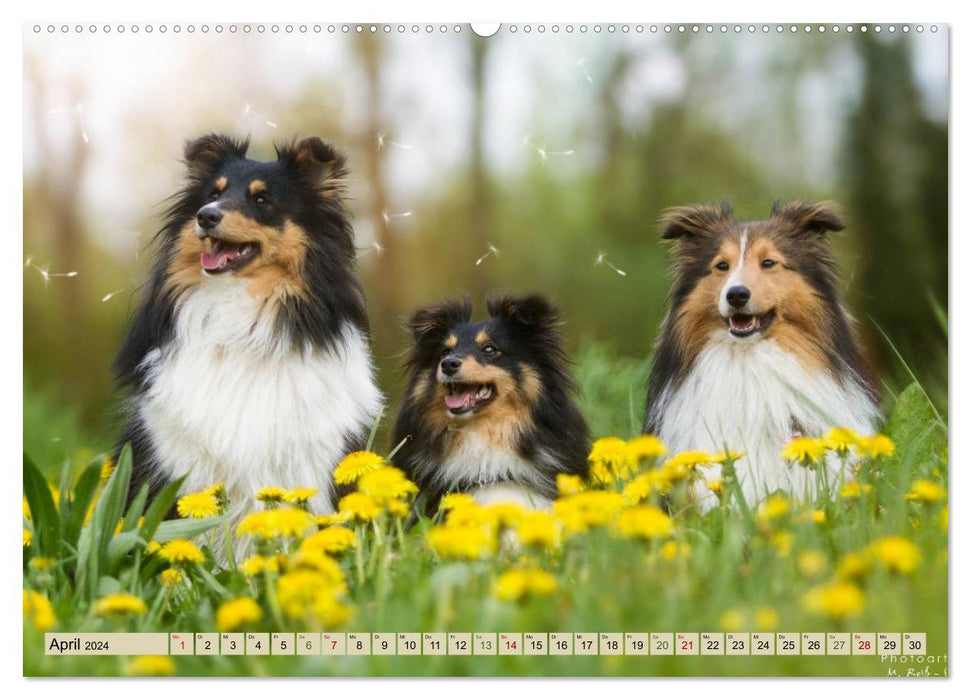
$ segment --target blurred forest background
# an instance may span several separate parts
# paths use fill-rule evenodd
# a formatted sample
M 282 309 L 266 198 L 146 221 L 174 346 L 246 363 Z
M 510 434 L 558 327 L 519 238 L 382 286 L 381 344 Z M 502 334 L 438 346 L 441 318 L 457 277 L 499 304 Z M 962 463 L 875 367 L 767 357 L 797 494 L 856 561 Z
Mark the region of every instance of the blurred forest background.
M 486 290 L 537 290 L 552 297 L 562 309 L 571 352 L 646 361 L 665 309 L 668 252 L 658 239 L 658 221 L 665 207 L 728 198 L 742 218 L 764 218 L 778 198 L 830 199 L 841 207 L 849 230 L 833 237 L 845 274 L 846 302 L 857 317 L 869 355 L 890 388 L 901 385 L 905 372 L 880 329 L 931 393 L 946 403 L 948 275 L 948 31 L 904 32 L 761 32 L 751 34 L 584 33 L 512 33 L 507 26 L 488 40 L 464 31 L 342 33 L 219 34 L 36 35 L 25 29 L 24 274 L 24 447 L 41 461 L 56 445 L 61 427 L 79 426 L 92 450 L 106 449 L 115 433 L 117 398 L 109 368 L 147 268 L 162 201 L 179 187 L 183 141 L 213 129 L 252 136 L 251 157 L 271 158 L 273 141 L 318 134 L 347 151 L 352 175 L 350 188 L 361 274 L 368 297 L 380 383 L 392 401 L 400 390 L 399 354 L 409 341 L 402 320 L 414 306 L 469 291 L 479 306 Z

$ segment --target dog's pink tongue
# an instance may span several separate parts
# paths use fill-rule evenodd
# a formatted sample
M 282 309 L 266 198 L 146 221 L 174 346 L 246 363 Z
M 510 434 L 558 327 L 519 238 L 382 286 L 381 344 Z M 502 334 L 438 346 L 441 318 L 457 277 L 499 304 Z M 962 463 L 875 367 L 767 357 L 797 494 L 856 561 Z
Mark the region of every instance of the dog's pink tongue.
M 475 392 L 474 388 L 469 390 L 460 392 L 454 392 L 445 396 L 445 402 L 448 408 L 453 410 L 467 407 L 472 404 Z
M 201 253 L 201 264 L 204 270 L 212 270 L 219 269 L 222 265 L 230 256 L 232 248 L 221 245 L 221 241 L 216 241 L 211 251 Z

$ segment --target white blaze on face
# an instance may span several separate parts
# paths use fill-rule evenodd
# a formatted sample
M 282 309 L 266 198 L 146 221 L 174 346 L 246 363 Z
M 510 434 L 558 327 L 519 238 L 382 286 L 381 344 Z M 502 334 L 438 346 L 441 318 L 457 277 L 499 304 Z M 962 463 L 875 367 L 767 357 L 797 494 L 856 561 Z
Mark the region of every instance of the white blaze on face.
M 728 317 L 733 313 L 733 309 L 727 300 L 727 291 L 733 287 L 744 284 L 743 274 L 748 238 L 748 230 L 746 227 L 741 236 L 739 246 L 739 256 L 734 266 L 730 269 L 729 274 L 720 292 L 718 304 L 719 311 L 723 317 Z

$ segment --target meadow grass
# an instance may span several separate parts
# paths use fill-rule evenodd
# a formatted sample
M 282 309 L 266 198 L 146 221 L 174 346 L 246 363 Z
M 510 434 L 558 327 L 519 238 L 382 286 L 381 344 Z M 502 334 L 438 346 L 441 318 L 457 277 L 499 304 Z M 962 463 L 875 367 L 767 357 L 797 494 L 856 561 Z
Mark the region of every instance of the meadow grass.
M 343 518 L 316 520 L 301 508 L 301 494 L 265 494 L 264 512 L 248 522 L 252 551 L 264 558 L 216 564 L 226 539 L 239 539 L 220 515 L 219 493 L 199 498 L 194 516 L 166 522 L 162 517 L 177 500 L 175 484 L 151 501 L 140 497 L 126 511 L 124 497 L 132 468 L 127 454 L 107 468 L 71 427 L 71 415 L 25 406 L 25 448 L 24 479 L 24 674 L 29 675 L 104 676 L 164 673 L 185 676 L 288 675 L 518 675 L 905 675 L 916 672 L 947 673 L 947 411 L 934 406 L 915 382 L 890 400 L 884 430 L 895 450 L 883 448 L 859 462 L 858 487 L 827 485 L 812 503 L 799 494 L 777 494 L 765 504 L 747 504 L 738 500 L 731 457 L 723 464 L 722 505 L 702 516 L 685 504 L 697 457 L 656 456 L 622 440 L 601 442 L 592 458 L 603 483 L 585 485 L 580 497 L 563 496 L 551 516 L 537 516 L 507 508 L 484 509 L 461 505 L 406 529 L 401 506 L 414 496 L 397 474 L 382 467 L 358 483 L 360 497 L 345 503 Z M 259 631 L 458 632 L 603 632 L 846 631 L 927 632 L 928 660 L 893 663 L 876 656 L 569 656 L 171 657 L 162 662 L 124 657 L 49 657 L 43 653 L 43 631 L 136 631 L 203 632 L 223 629 Z M 594 345 L 579 353 L 577 372 L 583 391 L 583 408 L 596 435 L 632 438 L 638 433 L 647 363 L 616 358 Z M 45 414 L 59 435 L 44 435 Z M 642 488 L 635 499 L 630 483 L 639 477 Z M 525 545 L 510 546 L 514 531 Z

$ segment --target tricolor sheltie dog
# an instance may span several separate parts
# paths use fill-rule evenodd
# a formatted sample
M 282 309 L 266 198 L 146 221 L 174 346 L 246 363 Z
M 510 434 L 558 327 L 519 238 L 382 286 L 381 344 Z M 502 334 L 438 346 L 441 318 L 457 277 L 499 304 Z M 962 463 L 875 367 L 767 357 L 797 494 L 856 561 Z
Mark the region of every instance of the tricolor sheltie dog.
M 586 474 L 589 430 L 573 399 L 576 387 L 562 346 L 556 309 L 540 296 L 494 298 L 488 301 L 489 320 L 473 322 L 471 300 L 451 301 L 417 310 L 409 322 L 415 340 L 406 364 L 410 375 L 394 429 L 393 444 L 404 442 L 395 460 L 419 486 L 428 512 L 434 513 L 441 495 L 450 492 L 468 492 L 483 504 L 512 500 L 542 509 L 556 497 L 557 473 Z
M 878 415 L 878 390 L 854 337 L 849 316 L 839 302 L 837 263 L 827 241 L 827 233 L 845 228 L 835 213 L 825 205 L 797 202 L 774 206 L 768 221 L 737 222 L 728 204 L 685 207 L 670 211 L 663 226 L 662 239 L 675 242 L 671 306 L 662 327 L 649 380 L 645 432 L 659 435 L 672 451 L 738 449 L 746 453 L 736 466 L 745 498 L 753 503 L 779 487 L 801 494 L 807 478 L 811 489 L 816 476 L 801 467 L 791 468 L 779 455 L 784 445 L 795 436 L 818 436 L 835 426 L 851 428 L 862 434 L 872 434 Z M 700 487 L 698 493 L 702 509 L 711 506 L 715 497 Z M 833 476 L 838 476 L 839 463 L 835 458 L 827 466 Z
M 210 134 L 185 146 L 186 184 L 174 197 L 156 241 L 157 257 L 115 363 L 120 382 L 132 390 L 127 402 L 128 418 L 118 444 L 132 443 L 134 462 L 131 496 L 146 482 L 154 492 L 166 481 L 186 475 L 182 491 L 191 492 L 224 481 L 234 520 L 251 508 L 256 491 L 265 486 L 320 488 L 312 503 L 319 513 L 333 510 L 332 470 L 345 453 L 362 447 L 383 402 L 373 378 L 364 298 L 353 268 L 352 231 L 341 200 L 344 156 L 316 137 L 277 148 L 277 160 L 264 163 L 246 158 L 248 143 Z

